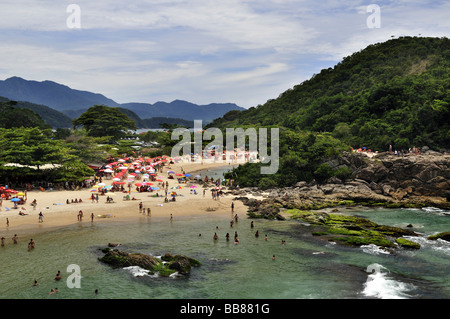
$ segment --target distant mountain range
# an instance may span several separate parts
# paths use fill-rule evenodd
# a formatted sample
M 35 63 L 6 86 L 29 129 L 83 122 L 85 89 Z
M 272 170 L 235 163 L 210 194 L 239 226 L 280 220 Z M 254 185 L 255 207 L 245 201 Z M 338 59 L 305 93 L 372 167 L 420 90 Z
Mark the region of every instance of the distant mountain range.
M 147 103 L 127 103 L 121 104 L 100 94 L 87 91 L 76 90 L 64 85 L 51 81 L 34 81 L 28 80 L 18 77 L 12 77 L 5 80 L 0 80 L 0 97 L 4 97 L 10 100 L 19 101 L 18 107 L 23 107 L 31 109 L 40 115 L 49 124 L 55 127 L 69 127 L 71 119 L 78 118 L 81 114 L 94 105 L 106 105 L 110 107 L 119 107 L 126 110 L 132 111 L 137 116 L 136 121 L 138 125 L 148 125 L 149 121 L 146 123 L 138 121 L 141 119 L 147 120 L 155 117 L 159 118 L 182 119 L 186 121 L 201 120 L 206 124 L 230 111 L 235 110 L 241 111 L 245 109 L 233 103 L 214 103 L 206 105 L 199 105 L 181 100 L 175 100 L 169 103 L 165 102 L 157 102 L 153 104 Z M 50 112 L 53 116 L 50 124 L 46 117 Z

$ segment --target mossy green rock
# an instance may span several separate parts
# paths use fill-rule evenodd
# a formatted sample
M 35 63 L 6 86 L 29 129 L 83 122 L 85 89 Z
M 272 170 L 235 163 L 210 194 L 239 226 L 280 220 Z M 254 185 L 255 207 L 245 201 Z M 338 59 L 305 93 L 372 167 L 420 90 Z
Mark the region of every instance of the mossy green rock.
M 191 266 L 201 266 L 200 262 L 192 258 L 186 256 L 178 255 L 173 256 L 169 254 L 164 255 L 160 260 L 157 258 L 149 255 L 138 253 L 128 253 L 114 249 L 105 249 L 101 251 L 106 254 L 101 258 L 99 260 L 114 267 L 123 268 L 123 267 L 138 266 L 141 268 L 148 270 L 154 273 L 156 272 L 163 276 L 168 276 L 177 271 L 182 274 L 188 274 L 191 270 Z
M 429 236 L 427 239 L 431 240 L 435 240 L 440 239 L 445 240 L 450 242 L 450 232 L 443 232 L 433 235 Z
M 290 213 L 294 219 L 298 219 L 307 222 L 317 227 L 312 235 L 323 237 L 345 245 L 350 245 L 357 246 L 373 244 L 383 247 L 392 247 L 396 244 L 390 238 L 398 238 L 404 236 L 417 236 L 419 235 L 409 229 L 405 229 L 389 226 L 379 225 L 367 219 L 353 216 L 334 214 L 330 214 L 323 212 L 307 211 L 292 209 L 285 212 Z M 399 240 L 406 245 L 405 241 Z M 408 245 L 414 246 L 412 242 Z
M 396 241 L 398 244 L 405 248 L 420 249 L 420 244 L 414 242 L 406 239 L 404 238 L 397 238 Z

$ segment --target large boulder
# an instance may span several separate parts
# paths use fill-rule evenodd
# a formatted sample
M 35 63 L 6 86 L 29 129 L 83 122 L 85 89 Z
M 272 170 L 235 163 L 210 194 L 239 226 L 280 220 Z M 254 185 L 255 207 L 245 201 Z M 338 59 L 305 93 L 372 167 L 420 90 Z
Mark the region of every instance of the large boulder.
M 160 260 L 157 258 L 149 255 L 138 253 L 128 253 L 114 249 L 107 248 L 102 251 L 106 254 L 101 258 L 99 260 L 114 267 L 122 268 L 126 267 L 135 266 L 154 272 L 158 272 L 164 276 L 168 276 L 176 271 L 177 271 L 181 274 L 188 274 L 191 270 L 191 266 L 200 266 L 200 262 L 187 256 L 166 254 Z
M 450 232 L 443 232 L 433 235 L 429 236 L 427 239 L 431 240 L 435 240 L 440 239 L 445 240 L 450 242 Z

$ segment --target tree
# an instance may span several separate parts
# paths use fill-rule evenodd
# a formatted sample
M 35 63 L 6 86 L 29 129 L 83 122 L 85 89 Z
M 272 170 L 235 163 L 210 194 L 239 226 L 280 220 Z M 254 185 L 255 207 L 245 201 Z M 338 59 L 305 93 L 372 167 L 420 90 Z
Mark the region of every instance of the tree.
M 1 112 L 0 121 L 0 127 L 3 128 L 28 127 L 50 128 L 50 126 L 45 123 L 39 115 L 28 109 L 17 108 L 13 107 L 18 103 L 14 101 L 10 101 L 8 102 L 0 102 L 0 114 Z
M 73 120 L 73 124 L 74 128 L 81 126 L 85 128 L 89 136 L 98 137 L 111 136 L 111 139 L 115 141 L 125 136 L 127 130 L 135 130 L 137 129 L 135 121 L 134 121 L 121 112 L 118 108 L 114 108 L 103 105 L 94 105 L 85 112 L 78 118 Z
M 81 179 L 94 173 L 73 154 L 71 149 L 67 147 L 64 141 L 52 139 L 50 130 L 41 130 L 38 128 L 27 128 L 21 127 L 10 129 L 0 129 L 0 164 L 13 163 L 12 167 L 4 166 L 0 166 L 0 176 L 2 180 L 10 180 L 14 178 L 18 180 L 37 180 L 35 179 L 50 180 L 55 176 L 55 172 L 59 170 L 58 177 L 59 180 L 74 180 L 74 178 Z M 44 171 L 42 167 L 47 164 L 55 165 L 49 169 Z M 64 177 L 64 172 L 70 172 L 70 175 Z

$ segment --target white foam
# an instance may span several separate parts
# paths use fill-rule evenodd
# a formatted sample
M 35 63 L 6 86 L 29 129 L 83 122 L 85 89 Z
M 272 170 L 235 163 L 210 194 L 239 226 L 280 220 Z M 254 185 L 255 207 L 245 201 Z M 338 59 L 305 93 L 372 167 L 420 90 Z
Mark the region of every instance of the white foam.
M 154 277 L 158 277 L 158 274 L 150 274 L 150 271 L 142 268 L 138 266 L 131 266 L 127 267 L 122 268 L 126 270 L 127 270 L 135 277 L 141 277 L 145 276 Z
M 384 299 L 407 299 L 412 297 L 409 293 L 413 291 L 416 288 L 413 284 L 397 281 L 389 277 L 389 272 L 380 271 L 387 269 L 380 265 L 376 265 L 379 266 L 377 270 L 369 275 L 366 282 L 364 284 L 364 288 L 362 292 L 363 296 Z M 376 269 L 377 267 L 372 268 Z
M 416 243 L 420 244 L 422 249 L 428 249 L 450 256 L 450 242 L 441 239 L 433 240 L 428 240 L 428 239 L 424 237 L 404 236 L 404 238 Z
M 387 254 L 388 256 L 390 253 L 390 252 L 374 244 L 371 244 L 367 245 L 363 245 L 359 247 L 363 250 L 363 252 L 373 255 Z

